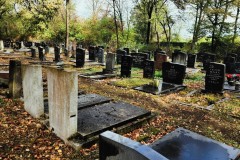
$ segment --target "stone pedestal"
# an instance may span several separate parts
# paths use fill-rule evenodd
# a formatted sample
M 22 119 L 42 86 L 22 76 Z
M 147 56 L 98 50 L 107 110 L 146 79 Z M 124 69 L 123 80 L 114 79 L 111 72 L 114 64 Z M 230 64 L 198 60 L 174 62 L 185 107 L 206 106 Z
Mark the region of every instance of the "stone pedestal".
M 21 66 L 21 62 L 16 60 L 10 60 L 9 71 L 9 96 L 12 98 L 20 98 L 22 95 L 22 83 Z
M 78 77 L 76 72 L 69 72 L 61 70 L 54 68 L 49 68 L 47 72 L 48 85 L 48 89 L 49 111 L 49 120 L 50 126 L 59 137 L 65 141 L 71 136 L 77 132 L 77 120 L 78 114 L 77 116 L 78 106 Z
M 25 110 L 35 118 L 39 118 L 44 112 L 43 88 L 42 71 L 42 67 L 39 65 L 23 65 L 22 68 L 22 78 L 23 90 L 24 102 L 24 106 Z

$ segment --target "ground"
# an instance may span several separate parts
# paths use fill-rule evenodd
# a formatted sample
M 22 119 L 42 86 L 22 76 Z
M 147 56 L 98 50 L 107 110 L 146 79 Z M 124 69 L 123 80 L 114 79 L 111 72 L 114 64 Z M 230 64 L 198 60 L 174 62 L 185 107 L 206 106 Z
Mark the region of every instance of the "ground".
M 203 74 L 200 74 L 188 76 L 184 83 L 187 85 L 187 89 L 177 93 L 173 93 L 165 95 L 154 95 L 141 92 L 131 89 L 134 85 L 139 85 L 138 74 L 139 70 L 135 69 L 132 79 L 124 79 L 118 78 L 99 81 L 93 81 L 79 78 L 79 89 L 83 90 L 87 93 L 95 93 L 112 98 L 115 100 L 121 100 L 152 111 L 156 116 L 151 120 L 143 125 L 142 127 L 125 134 L 125 136 L 145 144 L 149 144 L 177 128 L 182 127 L 227 144 L 240 149 L 240 125 L 239 94 L 227 93 L 217 96 L 209 94 L 205 95 L 198 93 L 192 95 L 188 95 L 191 91 L 203 89 Z M 22 99 L 9 99 L 6 97 L 7 89 L 1 88 L 0 93 L 0 159 L 80 159 L 93 160 L 98 158 L 98 148 L 97 144 L 87 148 L 77 151 L 67 145 L 38 120 L 31 117 L 24 109 Z M 186 105 L 186 103 L 197 104 L 200 106 L 215 104 L 213 110 L 210 111 L 197 107 Z M 217 103 L 220 99 L 230 98 L 222 103 Z M 7 59 L 0 59 L 0 63 L 7 63 Z M 145 83 L 151 80 L 140 80 Z M 87 72 L 92 71 L 88 69 Z

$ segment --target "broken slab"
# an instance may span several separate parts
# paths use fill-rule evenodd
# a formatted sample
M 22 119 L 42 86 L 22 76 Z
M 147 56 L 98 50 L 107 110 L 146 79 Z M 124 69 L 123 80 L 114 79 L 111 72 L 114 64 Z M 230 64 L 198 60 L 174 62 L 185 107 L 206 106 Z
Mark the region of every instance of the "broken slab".
M 143 145 L 130 139 L 117 134 L 109 131 L 106 131 L 99 136 L 99 159 L 102 160 L 167 160 L 167 158 L 166 158 L 155 151 L 149 147 L 145 145 Z
M 82 109 L 78 111 L 78 133 L 83 137 L 85 137 L 97 134 L 112 128 L 115 127 L 128 123 L 137 119 L 140 118 L 147 116 L 151 114 L 151 112 L 139 107 L 134 106 L 130 104 L 122 102 L 110 102 L 112 103 L 107 103 L 86 108 Z
M 78 111 L 77 107 L 78 103 L 78 77 L 76 72 L 64 71 L 60 69 L 52 68 L 49 67 L 47 71 L 48 91 L 49 113 L 49 122 L 50 128 L 52 128 L 57 135 L 58 136 L 66 142 L 69 137 L 76 133 L 77 133 L 77 123 L 78 115 L 77 111 Z
M 164 137 L 150 145 L 150 147 L 160 154 L 169 159 L 186 160 L 214 160 L 212 159 L 223 160 L 231 159 L 233 160 L 240 156 L 240 150 L 219 142 L 198 134 L 183 128 L 179 128 L 174 131 L 164 136 Z
M 23 88 L 24 106 L 25 110 L 31 115 L 35 118 L 40 118 L 40 116 L 44 114 L 43 93 L 43 89 L 42 70 L 42 66 L 38 65 L 22 65 L 22 82 Z

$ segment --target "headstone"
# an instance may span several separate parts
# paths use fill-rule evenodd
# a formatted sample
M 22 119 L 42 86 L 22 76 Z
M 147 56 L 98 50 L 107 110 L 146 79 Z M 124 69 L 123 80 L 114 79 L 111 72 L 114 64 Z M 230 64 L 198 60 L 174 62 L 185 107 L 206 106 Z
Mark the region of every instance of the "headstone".
M 31 56 L 32 58 L 36 58 L 36 49 L 35 48 L 31 48 Z
M 53 61 L 58 62 L 60 62 L 61 61 L 60 56 L 60 47 L 59 46 L 55 46 L 54 49 L 55 60 Z
M 151 55 L 152 55 L 151 51 L 144 51 L 144 54 L 145 52 L 148 56 L 148 58 L 146 59 L 150 60 L 151 59 Z
M 184 76 L 185 78 L 186 67 L 185 65 L 177 64 L 168 62 L 164 62 L 163 64 L 162 73 L 163 78 L 163 82 L 176 84 L 181 85 L 183 84 Z
M 136 142 L 130 139 L 117 134 L 109 131 L 107 131 L 99 135 L 99 156 L 100 160 L 166 160 L 168 159 L 164 157 L 149 147 L 138 142 Z
M 49 54 L 49 46 L 46 45 L 45 48 L 45 54 Z
M 3 40 L 0 40 L 0 51 L 4 50 L 4 45 Z
M 154 53 L 154 62 L 156 59 L 156 54 L 160 53 L 161 54 L 166 54 L 166 52 L 159 48 L 155 50 Z
M 40 61 L 45 61 L 45 59 L 43 51 L 44 50 L 43 47 L 39 46 L 41 47 L 38 47 L 39 57 Z
M 123 56 L 127 55 L 127 54 L 125 50 L 118 49 L 116 52 L 117 53 L 117 57 L 116 58 L 117 64 L 121 64 L 122 55 Z
M 197 55 L 193 54 L 188 54 L 187 63 L 187 67 L 191 68 L 195 68 L 195 66 Z
M 122 49 L 126 51 L 126 55 L 129 55 L 130 53 L 130 49 L 128 48 L 124 48 Z
M 43 89 L 42 71 L 42 67 L 39 65 L 32 66 L 30 65 L 22 65 L 22 76 L 24 104 L 24 106 L 25 110 L 35 118 L 40 118 L 41 115 L 44 114 L 44 110 Z
M 226 64 L 226 73 L 231 74 L 240 74 L 240 62 L 235 62 L 237 63 L 230 63 Z
M 76 51 L 76 67 L 83 67 L 85 63 L 85 50 L 81 48 L 77 48 Z
M 89 54 L 89 60 L 95 61 L 96 59 L 96 50 L 95 52 L 96 48 L 95 46 L 89 46 L 89 50 L 88 48 Z
M 100 48 L 98 50 L 98 63 L 104 63 L 104 49 Z
M 215 62 L 215 55 L 213 54 L 205 53 L 202 60 L 203 65 L 203 69 L 206 70 L 207 70 L 208 66 L 209 66 L 210 62 Z
M 11 46 L 11 41 L 12 40 L 8 39 L 3 41 L 5 49 L 6 48 L 10 48 Z M 0 41 L 0 43 L 1 43 L 1 42 Z M 0 50 L 1 50 L 1 49 L 0 48 Z
M 201 52 L 197 53 L 197 61 L 199 62 L 203 62 L 204 55 L 207 53 L 204 52 Z
M 158 70 L 162 70 L 162 64 L 163 62 L 167 62 L 167 55 L 165 54 L 157 53 L 155 56 L 155 69 Z
M 49 68 L 47 71 L 48 93 L 49 115 L 49 124 L 56 134 L 58 136 L 65 141 L 71 136 L 76 133 L 77 133 L 78 105 L 78 76 L 76 72 L 73 72 L 63 71 L 59 69 L 53 68 Z
M 133 58 L 132 57 L 128 55 L 129 56 L 122 56 L 121 61 L 121 77 L 129 77 L 127 78 L 131 77 L 131 71 L 133 60 Z
M 211 62 L 208 67 L 206 71 L 205 82 L 205 92 L 216 93 L 222 93 L 224 85 L 225 77 L 225 65 L 223 64 Z
M 68 56 L 69 49 L 68 48 L 64 48 L 64 54 L 67 58 Z
M 21 41 L 21 44 L 19 49 L 24 48 L 25 48 L 24 43 L 25 42 Z
M 143 71 L 143 78 L 154 78 L 155 72 L 155 62 L 153 61 L 147 60 L 146 59 L 145 64 Z
M 9 71 L 9 96 L 12 98 L 20 98 L 22 95 L 22 83 L 21 66 L 21 61 L 14 60 L 10 60 Z
M 107 53 L 106 58 L 106 67 L 103 72 L 106 73 L 112 74 L 114 70 L 115 60 L 115 56 L 116 54 L 111 53 Z
M 142 68 L 144 67 L 145 63 L 145 62 L 148 58 L 148 54 L 144 53 L 131 53 L 131 55 L 133 59 L 133 67 Z
M 187 54 L 180 51 L 175 51 L 172 55 L 172 62 L 175 63 L 179 64 L 186 65 L 187 58 Z

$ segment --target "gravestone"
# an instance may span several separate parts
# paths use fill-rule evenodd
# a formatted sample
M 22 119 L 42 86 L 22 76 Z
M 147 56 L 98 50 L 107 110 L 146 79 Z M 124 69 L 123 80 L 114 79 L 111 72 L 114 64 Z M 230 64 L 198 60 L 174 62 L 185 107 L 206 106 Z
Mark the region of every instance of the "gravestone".
M 223 64 L 211 62 L 208 67 L 206 71 L 205 82 L 205 88 L 204 92 L 217 93 L 222 93 L 224 85 L 225 77 L 225 64 Z
M 89 46 L 89 50 L 88 48 L 89 54 L 89 60 L 95 61 L 96 59 L 96 47 L 94 46 Z
M 143 78 L 154 78 L 155 72 L 155 65 L 154 61 L 146 60 L 145 63 L 143 71 Z
M 4 49 L 4 45 L 3 40 L 0 40 L 0 51 L 3 51 Z
M 66 142 L 68 138 L 77 132 L 78 107 L 78 76 L 76 72 L 69 72 L 54 68 L 48 68 L 47 73 L 48 93 L 49 115 L 49 122 L 50 128 L 52 128 L 56 134 L 58 136 Z
M 187 54 L 182 52 L 178 50 L 175 50 L 172 54 L 172 62 L 175 63 L 179 64 L 186 65 L 187 58 Z
M 105 73 L 112 74 L 114 70 L 115 60 L 115 54 L 111 53 L 107 53 L 106 58 L 106 67 L 103 71 L 103 73 Z
M 127 54 L 125 50 L 118 49 L 116 52 L 117 53 L 117 57 L 116 58 L 117 64 L 121 64 L 121 62 L 122 56 L 126 56 Z
M 11 46 L 11 41 L 12 40 L 8 39 L 3 41 L 5 49 L 6 48 L 10 48 Z M 0 48 L 0 50 L 1 50 L 1 49 Z
M 133 60 L 133 58 L 132 57 L 128 55 L 129 56 L 122 56 L 121 61 L 121 77 L 126 77 L 130 78 L 131 76 L 131 71 Z
M 164 52 L 160 53 L 157 53 L 155 56 L 155 69 L 158 70 L 162 70 L 162 64 L 163 62 L 167 62 L 167 55 L 165 54 L 162 53 Z
M 148 54 L 144 53 L 131 53 L 131 55 L 133 60 L 132 64 L 133 62 L 133 67 L 142 68 L 144 67 L 145 63 L 145 62 L 148 58 Z
M 177 64 L 169 62 L 163 62 L 162 74 L 163 78 L 163 82 L 175 84 L 182 85 L 183 83 L 183 82 L 185 75 L 186 70 L 186 66 L 181 64 Z
M 104 63 L 104 49 L 100 48 L 98 50 L 98 63 Z
M 69 53 L 69 49 L 68 48 L 64 48 L 64 54 L 67 58 L 69 54 L 67 53 Z
M 60 56 L 60 47 L 59 46 L 55 46 L 54 49 L 54 54 L 55 58 L 54 61 L 56 62 L 60 62 L 61 61 Z
M 24 103 L 24 107 L 27 112 L 32 116 L 35 118 L 40 118 L 40 116 L 44 114 L 44 110 L 43 89 L 42 70 L 42 67 L 39 65 L 22 65 L 22 79 Z
M 232 63 L 226 64 L 226 73 L 231 74 L 240 74 L 240 62 L 235 62 L 237 63 Z
M 191 68 L 195 68 L 195 66 L 197 55 L 193 54 L 188 54 L 187 63 L 187 67 Z
M 41 45 L 39 42 L 35 42 L 35 45 L 36 47 L 40 47 Z
M 39 46 L 41 47 L 38 47 L 38 49 L 39 57 L 40 61 L 45 61 L 45 59 L 43 51 L 44 50 L 43 47 Z
M 147 59 L 150 60 L 151 60 L 151 58 L 152 52 L 150 51 L 145 51 L 142 53 L 146 53 L 148 55 Z
M 14 60 L 10 60 L 9 63 L 10 63 L 9 66 L 9 96 L 12 98 L 20 98 L 22 95 L 22 83 L 21 66 L 21 61 Z
M 197 53 L 197 61 L 199 62 L 203 62 L 203 58 L 206 53 L 204 52 L 201 52 Z
M 45 54 L 49 54 L 49 46 L 46 45 L 44 49 L 45 49 Z
M 126 51 L 126 55 L 129 55 L 130 53 L 130 49 L 128 48 L 124 48 L 122 49 Z
M 207 70 L 208 67 L 210 62 L 215 62 L 215 55 L 213 54 L 205 53 L 202 60 L 203 65 L 203 69 L 206 70 Z
M 154 62 L 156 59 L 156 55 L 159 54 L 166 54 L 166 52 L 159 48 L 155 50 L 154 53 Z
M 83 67 L 85 63 L 85 50 L 81 48 L 77 48 L 76 51 L 76 67 Z
M 31 56 L 32 58 L 36 58 L 36 49 L 35 48 L 31 48 Z

